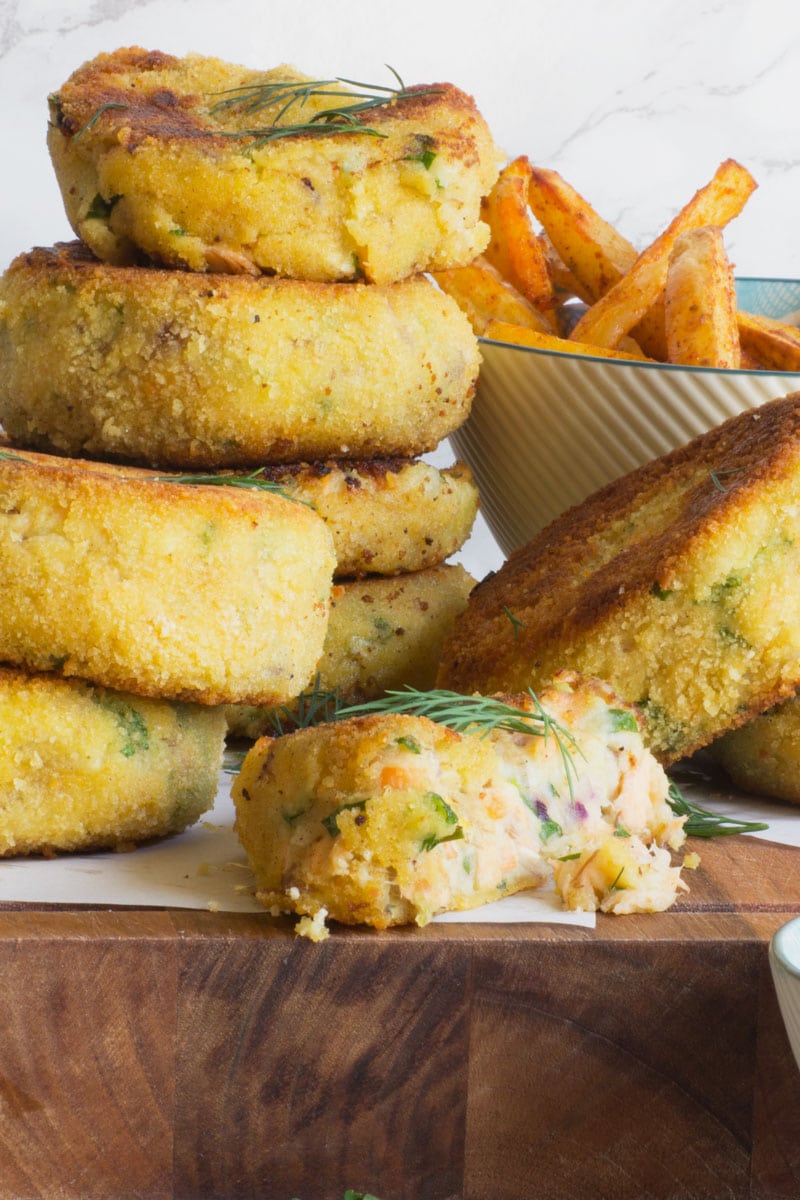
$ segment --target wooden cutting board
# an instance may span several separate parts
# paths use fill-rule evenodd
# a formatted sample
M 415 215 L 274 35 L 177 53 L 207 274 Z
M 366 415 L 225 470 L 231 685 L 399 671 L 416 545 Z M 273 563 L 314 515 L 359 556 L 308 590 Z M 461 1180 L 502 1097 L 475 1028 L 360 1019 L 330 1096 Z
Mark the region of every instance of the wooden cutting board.
M 800 1074 L 791 1058 L 769 975 L 766 946 L 775 929 L 800 911 L 800 851 L 746 837 L 698 844 L 703 860 L 678 908 L 661 915 L 598 919 L 597 927 L 447 925 L 382 933 L 338 930 L 322 945 L 294 937 L 289 923 L 258 916 L 155 910 L 0 910 L 0 1198 L 120 1199 L 341 1200 L 346 1187 L 371 1191 L 383 1200 L 793 1200 L 800 1198 Z

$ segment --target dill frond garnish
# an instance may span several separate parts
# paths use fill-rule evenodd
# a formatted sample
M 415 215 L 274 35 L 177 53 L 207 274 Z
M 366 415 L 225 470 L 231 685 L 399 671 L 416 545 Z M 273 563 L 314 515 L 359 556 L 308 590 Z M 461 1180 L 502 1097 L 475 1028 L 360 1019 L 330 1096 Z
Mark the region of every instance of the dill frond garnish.
M 30 460 L 26 459 L 26 458 L 11 451 L 0 449 L 0 460 L 15 461 L 30 464 Z
M 212 115 L 235 111 L 256 116 L 270 109 L 276 110 L 265 125 L 233 131 L 224 131 L 222 136 L 237 138 L 253 138 L 257 146 L 281 138 L 303 135 L 321 137 L 342 134 L 359 134 L 380 138 L 388 136 L 361 120 L 364 113 L 415 97 L 439 93 L 441 88 L 408 89 L 396 71 L 389 67 L 397 82 L 397 87 L 368 84 L 339 77 L 325 80 L 296 81 L 286 80 L 247 85 L 217 93 L 221 98 L 209 109 Z M 303 109 L 310 100 L 329 97 L 338 102 L 320 108 L 306 120 L 282 123 L 289 112 Z M 339 86 L 343 84 L 357 90 L 347 92 Z
M 113 110 L 126 110 L 129 106 L 123 103 L 115 102 L 110 102 L 99 107 L 85 123 L 73 136 L 73 142 L 77 140 L 90 129 L 92 128 L 99 119 L 106 111 Z
M 265 467 L 259 467 L 246 474 L 201 474 L 195 473 L 180 475 L 159 475 L 151 477 L 153 482 L 172 483 L 195 486 L 221 486 L 254 489 L 278 495 L 313 508 L 314 506 L 308 501 L 303 500 L 287 491 L 283 486 L 265 477 Z
M 763 831 L 769 828 L 768 824 L 763 822 L 742 821 L 713 812 L 686 798 L 677 784 L 671 780 L 668 795 L 668 801 L 675 815 L 686 817 L 684 831 L 689 836 L 708 838 Z
M 269 710 L 267 714 L 268 722 L 273 731 L 273 736 L 282 736 L 286 733 L 333 721 L 339 715 L 340 703 L 337 689 L 329 690 L 321 688 L 319 674 L 317 674 L 311 690 L 300 694 L 293 703 Z
M 493 697 L 463 694 L 445 690 L 420 691 L 407 687 L 401 690 L 391 690 L 378 699 L 339 708 L 335 719 L 379 713 L 392 713 L 423 716 L 456 732 L 486 736 L 496 729 L 553 739 L 560 755 L 571 797 L 576 773 L 574 756 L 581 753 L 577 740 L 569 730 L 548 714 L 533 691 L 527 688 L 527 693 L 534 705 L 534 712 L 526 712 Z
M 709 472 L 712 483 L 715 489 L 724 494 L 730 490 L 720 481 L 726 477 L 739 474 L 742 468 L 735 467 L 726 469 L 713 470 Z

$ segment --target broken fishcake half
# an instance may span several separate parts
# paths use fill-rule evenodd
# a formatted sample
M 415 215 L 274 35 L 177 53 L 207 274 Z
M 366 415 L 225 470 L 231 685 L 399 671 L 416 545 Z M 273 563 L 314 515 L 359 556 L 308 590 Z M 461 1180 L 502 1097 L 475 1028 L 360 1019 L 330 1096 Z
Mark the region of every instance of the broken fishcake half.
M 667 776 L 642 743 L 634 714 L 603 684 L 565 675 L 539 696 L 468 697 L 444 693 L 400 692 L 386 699 L 383 712 L 339 720 L 254 744 L 233 787 L 237 831 L 255 874 L 258 899 L 269 909 L 309 916 L 311 937 L 323 936 L 324 917 L 381 928 L 404 923 L 424 924 L 445 910 L 466 910 L 522 889 L 540 886 L 551 877 L 568 907 L 621 913 L 663 910 L 673 902 L 682 881 L 667 847 L 677 849 L 684 841 L 683 822 L 669 807 Z
M 440 686 L 487 692 L 541 687 L 561 666 L 604 679 L 642 712 L 645 740 L 663 764 L 674 762 L 794 693 L 800 682 L 800 591 L 795 584 L 800 568 L 800 395 L 793 395 L 741 414 L 681 448 L 612 483 L 554 521 L 475 589 L 445 648 L 438 679 Z
M 149 472 L 3 449 L 0 454 L 0 660 L 29 669 L 81 677 L 105 686 L 144 695 L 206 703 L 282 703 L 296 696 L 312 679 L 323 646 L 329 611 L 334 555 L 330 531 L 311 508 L 279 495 L 226 486 L 195 486 Z
M 738 728 L 731 731 L 712 743 L 708 750 L 710 756 L 724 770 L 736 787 L 748 792 L 773 797 L 800 805 L 800 701 L 794 696 Z
M 445 564 L 397 577 L 376 577 L 337 584 L 333 590 L 329 623 L 313 687 L 302 693 L 297 700 L 280 707 L 229 706 L 226 710 L 230 732 L 235 737 L 254 738 L 292 728 L 313 713 L 317 719 L 338 704 L 351 704 L 375 698 L 390 690 L 408 686 L 422 691 L 433 686 L 442 647 L 458 615 L 464 610 L 475 579 L 458 564 Z
M 0 279 L 0 421 L 14 442 L 69 455 L 122 459 L 178 468 L 244 466 L 345 457 L 409 456 L 429 451 L 467 418 L 481 361 L 476 338 L 458 306 L 422 276 L 385 287 L 215 275 L 110 266 L 97 260 L 77 242 L 20 254 Z
M 80 680 L 30 674 L 0 667 L 0 856 L 61 853 L 106 848 L 123 849 L 140 842 L 182 831 L 214 805 L 224 744 L 225 716 L 217 709 L 145 698 L 90 685 Z
M 310 79 L 289 65 L 261 72 L 198 55 L 181 58 L 136 47 L 100 55 L 80 67 L 50 99 L 49 148 L 70 223 L 78 236 L 103 260 L 130 265 L 140 252 L 168 266 L 237 273 L 263 270 L 298 279 L 329 281 L 363 278 L 382 285 L 430 269 L 468 264 L 485 246 L 490 232 L 480 220 L 480 201 L 498 177 L 499 156 L 492 138 L 472 99 L 449 83 L 388 87 Z

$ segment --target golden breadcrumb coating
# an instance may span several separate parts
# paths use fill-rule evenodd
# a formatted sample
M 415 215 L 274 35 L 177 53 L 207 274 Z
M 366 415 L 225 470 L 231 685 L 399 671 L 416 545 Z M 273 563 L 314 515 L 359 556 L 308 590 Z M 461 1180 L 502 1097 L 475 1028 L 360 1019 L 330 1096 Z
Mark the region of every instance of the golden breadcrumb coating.
M 480 198 L 490 190 L 498 173 L 498 155 L 490 134 L 472 99 L 447 82 L 410 88 L 409 95 L 363 114 L 374 135 L 347 130 L 325 137 L 307 133 L 267 141 L 244 131 L 265 127 L 278 117 L 281 100 L 251 115 L 240 105 L 221 107 L 234 96 L 231 89 L 310 82 L 292 66 L 259 72 L 195 54 L 182 59 L 135 47 L 100 55 L 77 70 L 50 100 L 49 149 L 73 230 L 102 259 L 127 265 L 141 252 L 169 266 L 236 273 L 263 270 L 294 278 L 324 281 L 360 279 L 387 284 L 419 271 L 466 264 L 487 245 L 488 229 L 480 220 Z M 301 107 L 292 107 L 278 122 L 284 126 L 309 121 L 320 109 L 351 102 L 344 87 L 340 97 L 309 95 Z
M 109 266 L 94 259 L 80 244 L 71 243 L 20 255 L 0 279 L 0 420 L 15 442 L 68 455 L 133 460 L 159 466 L 196 467 L 246 466 L 345 457 L 409 456 L 433 449 L 468 416 L 480 361 L 476 337 L 455 304 L 422 276 L 386 288 L 362 284 L 329 284 Z
M 478 508 L 478 493 L 469 468 L 460 462 L 449 468 L 439 469 L 424 461 L 397 458 L 296 464 L 266 468 L 264 473 L 290 495 L 312 505 L 332 531 L 337 561 L 336 578 L 345 579 L 373 574 L 389 576 L 405 575 L 438 565 L 460 549 L 469 536 Z
M 463 611 L 475 580 L 459 565 L 445 564 L 426 570 L 390 578 L 375 577 L 334 586 L 329 623 L 314 685 L 299 703 L 324 703 L 333 692 L 340 703 L 353 703 L 377 697 L 387 690 L 408 686 L 423 690 L 433 687 L 442 646 L 458 615 Z M 291 727 L 293 714 L 299 710 L 296 702 L 279 711 L 274 708 L 231 706 L 226 710 L 231 735 L 254 739 L 275 729 L 275 718 Z
M 14 669 L 0 668 L 0 856 L 10 856 L 109 848 L 126 849 L 133 844 L 183 830 L 214 804 L 225 737 L 224 715 L 217 709 L 139 697 L 56 676 L 31 676 Z
M 744 725 L 724 735 L 709 746 L 709 754 L 725 771 L 735 785 L 745 791 L 773 797 L 796 804 L 800 804 L 800 700 L 791 698 Z
M 296 696 L 311 679 L 322 649 L 327 624 L 334 558 L 331 534 L 311 508 L 277 495 L 227 487 L 187 486 L 135 468 L 118 468 L 5 449 L 0 454 L 0 576 L 5 601 L 0 609 L 0 660 L 37 671 L 80 676 L 98 684 L 138 694 L 218 704 L 239 702 L 279 703 Z
M 473 591 L 467 611 L 457 622 L 443 655 L 439 683 L 460 690 L 511 690 L 540 686 L 562 667 L 607 679 L 626 700 L 640 706 L 649 743 L 663 763 L 674 762 L 793 693 L 800 682 L 800 592 L 794 584 L 800 569 L 800 394 L 774 401 L 732 419 L 681 448 L 611 484 L 553 522 Z
M 504 728 L 458 733 L 423 716 L 385 714 L 348 718 L 255 743 L 231 789 L 236 807 L 236 828 L 255 874 L 258 897 L 267 908 L 315 917 L 320 913 L 347 924 L 365 923 L 379 928 L 411 922 L 423 925 L 440 911 L 465 910 L 554 878 L 561 896 L 570 907 L 617 912 L 656 911 L 670 906 L 680 886 L 679 868 L 671 865 L 668 847 L 676 849 L 684 842 L 683 823 L 669 808 L 667 776 L 643 745 L 633 712 L 604 685 L 565 675 L 536 701 L 527 695 L 496 698 L 540 720 L 531 731 Z

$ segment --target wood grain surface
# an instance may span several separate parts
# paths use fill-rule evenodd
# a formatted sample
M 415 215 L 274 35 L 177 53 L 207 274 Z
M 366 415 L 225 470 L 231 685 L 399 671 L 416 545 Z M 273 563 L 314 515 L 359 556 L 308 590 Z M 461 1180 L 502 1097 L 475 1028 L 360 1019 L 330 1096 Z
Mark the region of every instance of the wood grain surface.
M 340 929 L 319 946 L 295 937 L 288 921 L 266 917 L 171 910 L 0 911 L 0 1200 L 161 1200 L 340 1200 L 346 1188 L 369 1189 L 383 1200 L 792 1200 L 800 1199 L 800 1074 L 792 1060 L 769 976 L 766 946 L 775 929 L 800 911 L 800 851 L 752 839 L 732 838 L 698 845 L 703 860 L 688 895 L 669 914 L 598 918 L 596 930 L 554 925 L 447 925 L 379 933 Z

